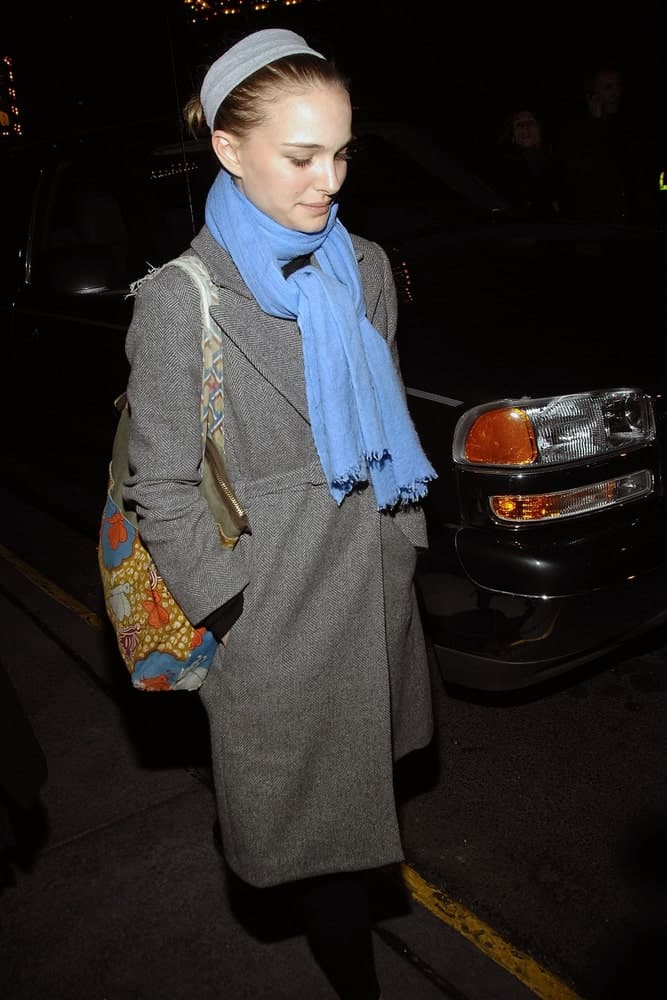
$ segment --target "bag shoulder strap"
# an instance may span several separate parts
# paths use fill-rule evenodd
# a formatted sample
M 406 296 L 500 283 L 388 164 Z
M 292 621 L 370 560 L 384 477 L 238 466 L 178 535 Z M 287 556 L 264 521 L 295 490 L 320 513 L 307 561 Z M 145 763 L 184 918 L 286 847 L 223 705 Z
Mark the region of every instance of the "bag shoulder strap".
M 202 433 L 204 438 L 208 435 L 217 447 L 224 451 L 224 432 L 223 428 L 224 410 L 222 336 L 219 326 L 211 317 L 210 307 L 219 303 L 219 294 L 203 261 L 195 254 L 188 254 L 173 259 L 163 266 L 174 265 L 186 271 L 192 278 L 200 293 L 202 350 L 203 363 L 202 376 L 201 410 Z
M 188 254 L 171 259 L 159 267 L 150 267 L 147 274 L 130 285 L 130 295 L 134 294 L 142 283 L 153 278 L 167 266 L 178 266 L 189 274 L 199 291 L 201 310 L 201 330 L 203 362 L 201 400 L 202 456 L 206 459 L 202 464 L 202 491 L 215 517 L 222 543 L 226 547 L 233 548 L 241 533 L 250 531 L 248 519 L 230 484 L 225 466 L 223 425 L 224 407 L 223 381 L 222 331 L 210 314 L 210 306 L 219 302 L 218 292 L 203 261 L 195 254 Z M 120 415 L 114 442 L 110 473 L 110 491 L 116 504 L 122 509 L 122 484 L 128 475 L 127 448 L 129 430 L 126 392 L 114 402 Z
M 203 489 L 211 504 L 211 497 L 216 497 L 214 505 L 218 512 L 217 523 L 224 546 L 233 546 L 241 533 L 250 530 L 247 517 L 232 488 L 228 478 L 224 457 L 224 411 L 222 330 L 210 314 L 210 306 L 219 304 L 219 293 L 204 262 L 194 253 L 172 259 L 169 263 L 180 267 L 189 273 L 197 286 L 200 294 L 203 368 L 202 373 L 201 408 L 202 441 L 207 460 L 203 466 Z M 224 507 L 220 508 L 217 502 L 217 496 L 222 496 Z
M 159 267 L 149 266 L 148 272 L 130 285 L 130 295 L 134 295 L 139 287 L 145 282 L 154 279 L 165 267 L 176 266 L 188 273 L 199 291 L 201 314 L 201 337 L 203 364 L 200 414 L 202 429 L 202 447 L 207 437 L 224 453 L 224 432 L 223 428 L 224 408 L 222 339 L 221 330 L 210 314 L 210 306 L 219 303 L 219 295 L 206 266 L 199 256 L 193 253 L 188 253 L 169 260 Z M 116 402 L 117 410 L 121 409 L 125 399 L 124 394 Z

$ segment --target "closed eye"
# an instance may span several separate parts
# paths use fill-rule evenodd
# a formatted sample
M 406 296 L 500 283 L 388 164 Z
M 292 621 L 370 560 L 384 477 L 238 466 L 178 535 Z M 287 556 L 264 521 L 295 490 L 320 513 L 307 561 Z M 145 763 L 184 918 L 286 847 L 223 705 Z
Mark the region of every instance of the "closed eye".
M 348 162 L 352 157 L 352 149 L 349 147 L 345 147 L 336 153 L 334 159 L 338 161 Z M 290 157 L 291 162 L 298 168 L 304 168 L 310 166 L 314 159 L 311 157 L 304 158 Z

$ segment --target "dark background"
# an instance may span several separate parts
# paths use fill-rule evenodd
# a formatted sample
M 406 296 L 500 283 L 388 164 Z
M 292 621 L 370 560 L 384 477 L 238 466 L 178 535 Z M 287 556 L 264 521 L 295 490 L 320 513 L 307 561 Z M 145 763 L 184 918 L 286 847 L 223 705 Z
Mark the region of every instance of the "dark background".
M 440 774 L 434 789 L 407 802 L 405 820 L 408 855 L 420 874 L 461 901 L 510 941 L 580 987 L 583 996 L 611 999 L 655 996 L 651 975 L 664 978 L 664 865 L 665 649 L 661 645 L 532 697 L 501 703 L 442 697 L 438 727 Z M 493 139 L 498 117 L 516 101 L 534 101 L 550 121 L 579 110 L 581 74 L 589 61 L 616 60 L 623 70 L 629 106 L 659 147 L 664 141 L 667 102 L 664 73 L 665 9 L 656 3 L 590 4 L 460 3 L 460 10 L 443 3 L 372 4 L 363 0 L 311 0 L 284 11 L 219 18 L 208 24 L 188 25 L 181 0 L 118 0 L 107 6 L 73 0 L 64 8 L 4 7 L 0 51 L 13 57 L 26 142 L 49 142 L 62 133 L 109 130 L 121 140 L 125 127 L 167 115 L 176 125 L 185 99 L 198 84 L 203 66 L 240 32 L 280 24 L 299 30 L 352 74 L 355 103 L 368 112 L 411 119 L 447 146 L 470 155 Z M 155 856 L 126 849 L 126 838 L 144 837 L 154 806 L 128 824 L 127 802 L 145 789 L 146 776 L 128 784 L 119 752 L 122 794 L 99 797 L 100 767 L 109 772 L 106 726 L 110 715 L 99 711 L 99 692 L 85 685 L 95 698 L 79 712 L 74 741 L 62 738 L 72 729 L 70 696 L 47 698 L 60 673 L 52 667 L 53 648 L 35 659 L 28 644 L 26 665 L 45 669 L 21 673 L 28 687 L 43 676 L 47 685 L 34 693 L 37 709 L 65 710 L 66 720 L 55 717 L 55 749 L 76 751 L 48 762 L 65 780 L 55 787 L 62 833 L 41 881 L 27 883 L 12 928 L 21 962 L 31 953 L 51 984 L 74 954 L 68 975 L 98 975 L 99 923 L 102 919 L 107 960 L 102 977 L 80 995 L 98 995 L 105 976 L 125 974 L 128 927 L 139 926 L 148 960 L 157 955 L 158 969 L 142 966 L 140 982 L 164 974 L 163 919 L 145 929 L 146 899 L 124 889 L 135 875 L 140 890 L 155 877 Z M 52 569 L 35 558 L 56 558 L 60 542 L 45 554 L 39 520 L 26 525 L 7 515 L 2 540 L 11 549 L 27 537 L 21 556 L 86 604 L 92 591 L 95 561 L 75 553 Z M 173 894 L 173 910 L 179 917 L 196 881 L 187 867 Z M 637 324 L 641 345 L 662 334 L 654 325 Z M 178 949 L 168 950 L 167 970 L 177 969 Z M 5 476 L 16 479 L 16 465 L 4 463 Z M 107 811 L 118 805 L 122 823 Z M 107 948 L 111 930 L 122 928 Z
M 118 0 L 108 6 L 73 0 L 63 7 L 8 4 L 0 34 L 0 53 L 12 56 L 25 141 L 43 140 L 53 135 L 113 127 L 166 115 L 180 125 L 180 108 L 199 83 L 206 65 L 240 34 L 263 27 L 284 26 L 305 34 L 310 43 L 334 58 L 352 77 L 354 102 L 368 114 L 406 119 L 424 128 L 449 149 L 474 155 L 495 139 L 502 116 L 516 104 L 528 105 L 550 122 L 578 113 L 582 106 L 581 81 L 587 65 L 610 60 L 623 71 L 625 106 L 642 124 L 653 145 L 662 153 L 666 135 L 667 77 L 664 54 L 667 23 L 667 4 L 643 0 L 615 4 L 594 2 L 548 4 L 462 0 L 456 5 L 442 2 L 346 0 L 305 0 L 293 8 L 274 1 L 266 11 L 252 12 L 248 1 L 239 2 L 241 13 L 192 22 L 192 11 L 183 0 Z

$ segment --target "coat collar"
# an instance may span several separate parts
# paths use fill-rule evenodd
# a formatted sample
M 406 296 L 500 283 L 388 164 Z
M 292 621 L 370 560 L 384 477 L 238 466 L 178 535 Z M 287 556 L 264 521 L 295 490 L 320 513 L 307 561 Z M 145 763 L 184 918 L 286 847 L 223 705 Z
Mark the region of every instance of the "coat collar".
M 191 242 L 191 246 L 205 264 L 215 284 L 229 289 L 246 298 L 252 298 L 251 294 L 227 251 L 217 243 L 207 226 L 205 224 Z M 355 244 L 354 250 L 359 264 L 364 258 L 364 250 Z

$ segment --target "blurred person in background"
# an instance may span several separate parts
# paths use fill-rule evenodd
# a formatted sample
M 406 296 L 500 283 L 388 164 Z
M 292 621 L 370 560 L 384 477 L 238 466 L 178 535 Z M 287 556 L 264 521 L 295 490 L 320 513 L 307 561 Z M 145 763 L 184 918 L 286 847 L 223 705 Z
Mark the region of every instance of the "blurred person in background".
M 651 221 L 654 209 L 654 178 L 650 166 L 650 141 L 646 138 L 644 129 L 627 108 L 621 69 L 615 64 L 605 64 L 594 67 L 584 75 L 582 108 L 580 113 L 561 123 L 556 135 L 555 149 L 561 180 L 561 207 L 563 214 L 574 218 L 623 223 L 635 223 Z
M 528 105 L 522 104 L 505 116 L 496 147 L 492 154 L 488 172 L 489 180 L 495 188 L 508 202 L 513 215 L 520 218 L 549 219 L 556 217 L 559 210 L 559 184 L 555 161 L 546 141 L 541 116 Z

